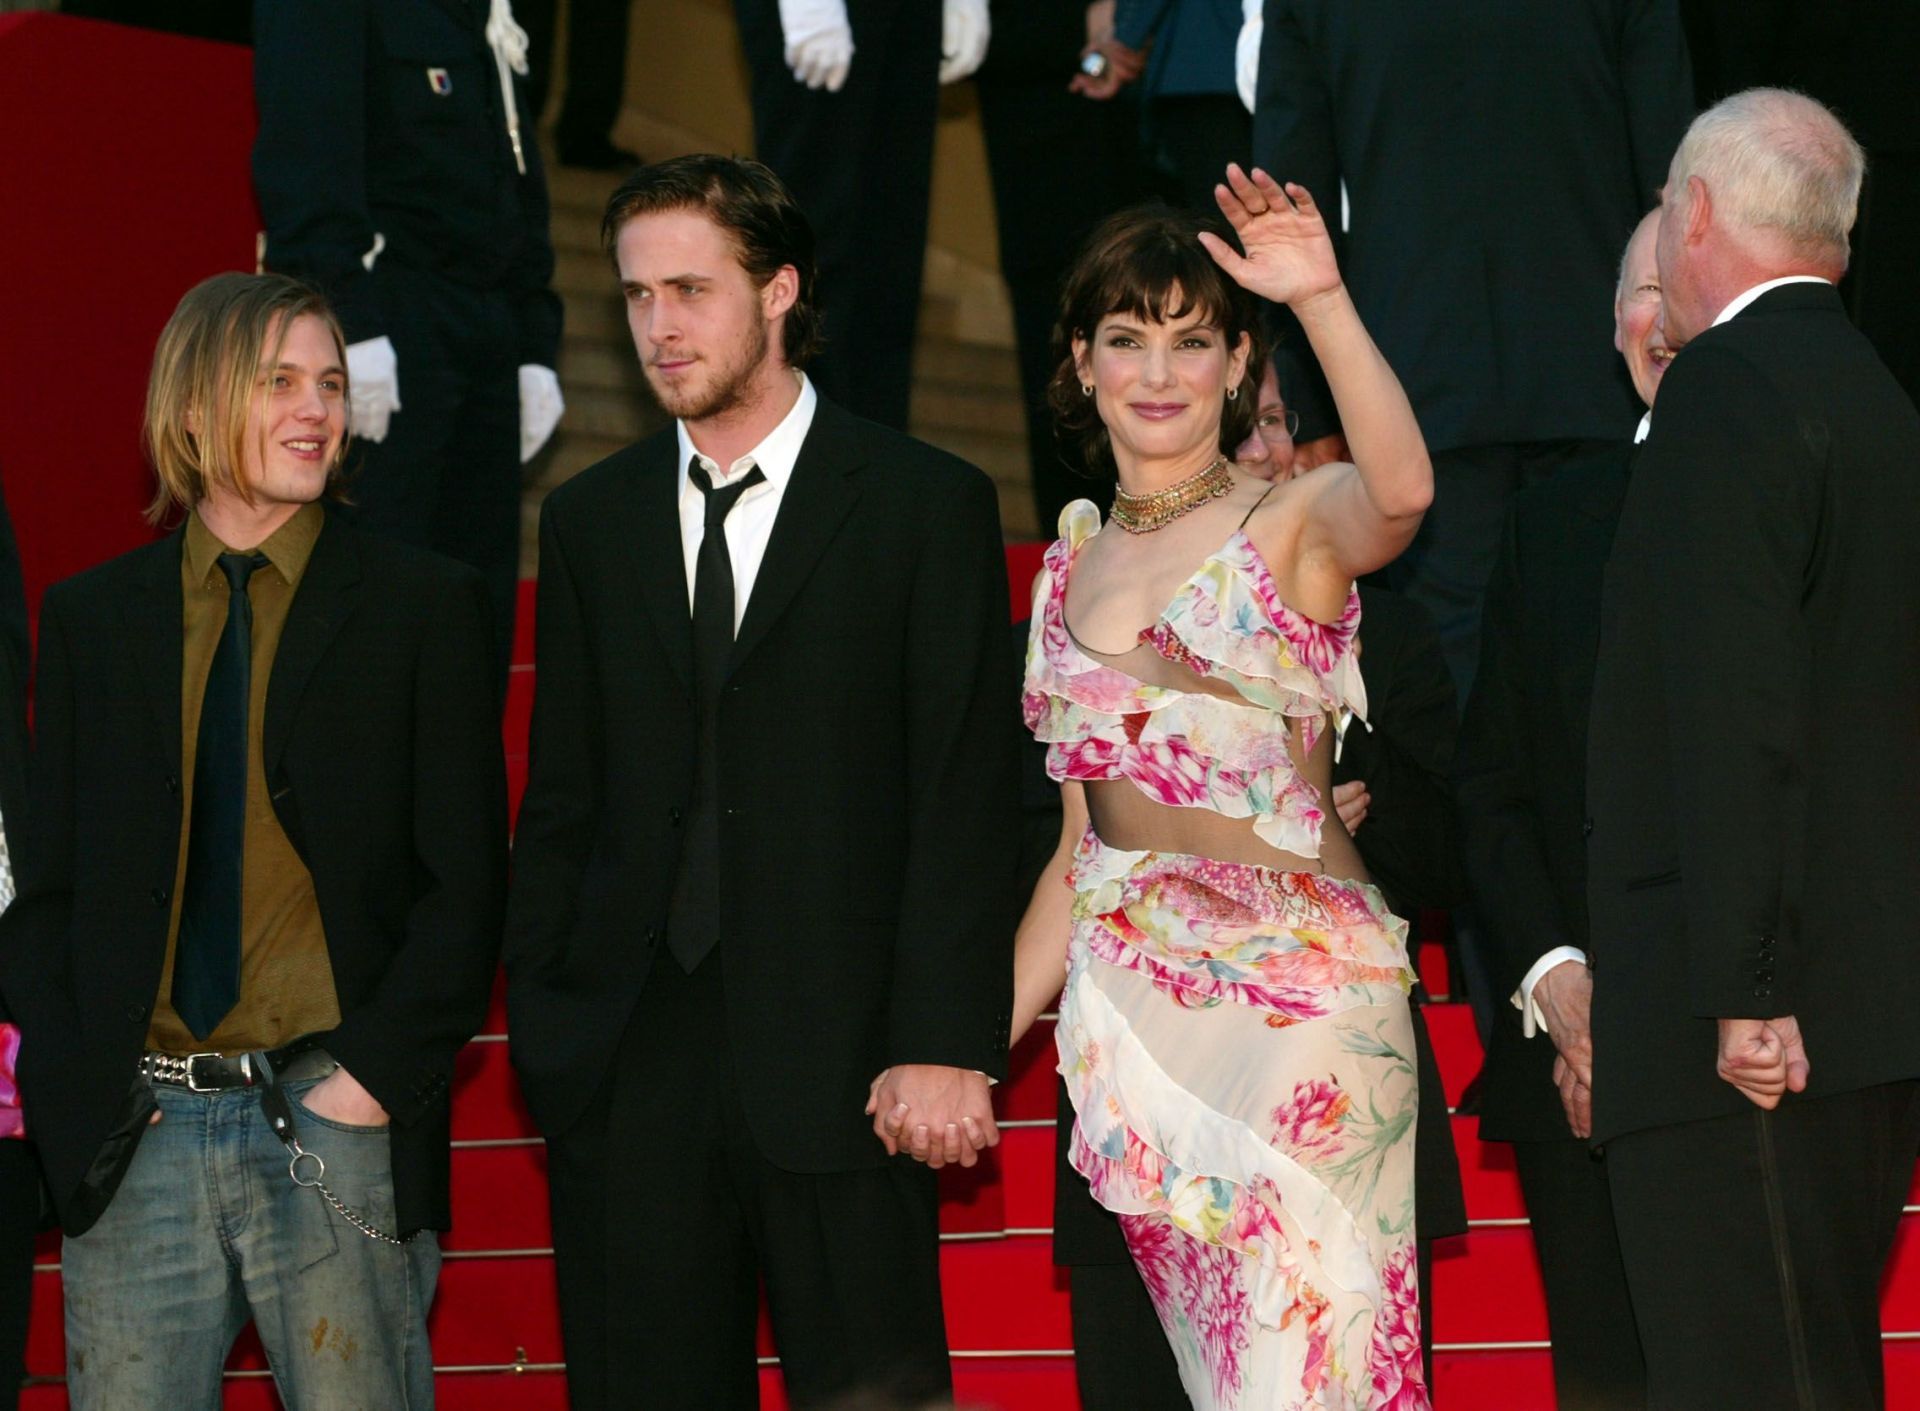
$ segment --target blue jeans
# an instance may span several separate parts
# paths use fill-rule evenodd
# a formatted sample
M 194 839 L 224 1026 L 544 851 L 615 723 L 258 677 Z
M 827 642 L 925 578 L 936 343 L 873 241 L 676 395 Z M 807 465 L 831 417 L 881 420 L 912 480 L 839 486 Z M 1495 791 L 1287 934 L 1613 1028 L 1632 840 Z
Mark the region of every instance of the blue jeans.
M 163 1120 L 147 1129 L 119 1190 L 95 1226 L 63 1244 L 68 1390 L 74 1411 L 219 1411 L 223 1367 L 235 1339 L 250 1318 L 255 1322 L 287 1411 L 420 1411 L 433 1405 L 432 1361 L 426 1322 L 442 1256 L 430 1230 L 403 1247 L 366 1237 L 333 1212 L 317 1191 L 291 1182 L 288 1151 L 268 1126 L 257 1091 L 201 1094 L 155 1085 Z M 344 1203 L 383 1230 L 393 1230 L 394 1210 L 388 1140 L 384 1128 L 355 1128 L 313 1116 L 298 1100 L 314 1080 L 287 1084 L 303 1147 L 326 1161 L 326 1182 Z

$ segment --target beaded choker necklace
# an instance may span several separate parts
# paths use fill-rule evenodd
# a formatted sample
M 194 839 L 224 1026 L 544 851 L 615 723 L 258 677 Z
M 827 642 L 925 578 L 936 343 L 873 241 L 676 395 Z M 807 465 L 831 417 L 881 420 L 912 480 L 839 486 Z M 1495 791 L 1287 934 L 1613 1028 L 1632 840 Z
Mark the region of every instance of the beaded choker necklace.
M 1162 528 L 1201 505 L 1231 492 L 1234 485 L 1226 456 L 1221 456 L 1192 476 L 1158 491 L 1136 495 L 1117 487 L 1111 513 L 1111 521 L 1131 534 L 1145 534 Z

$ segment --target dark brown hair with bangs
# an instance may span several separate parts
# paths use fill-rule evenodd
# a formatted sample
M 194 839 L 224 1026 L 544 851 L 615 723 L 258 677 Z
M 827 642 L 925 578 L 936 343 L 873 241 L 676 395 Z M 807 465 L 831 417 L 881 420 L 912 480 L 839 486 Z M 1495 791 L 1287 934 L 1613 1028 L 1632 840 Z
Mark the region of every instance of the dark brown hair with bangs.
M 1257 414 L 1254 394 L 1266 349 L 1257 300 L 1223 271 L 1197 239 L 1202 230 L 1211 231 L 1237 250 L 1239 244 L 1224 221 L 1169 207 L 1152 204 L 1123 211 L 1105 220 L 1087 239 L 1066 278 L 1052 344 L 1057 368 L 1046 390 L 1058 441 L 1094 475 L 1112 471 L 1110 438 L 1092 397 L 1085 396 L 1072 352 L 1075 338 L 1091 341 L 1102 319 L 1121 313 L 1153 324 L 1187 317 L 1198 311 L 1218 329 L 1231 353 L 1247 335 L 1251 346 L 1242 396 L 1224 401 L 1219 432 L 1220 451 L 1230 456 L 1252 431 Z

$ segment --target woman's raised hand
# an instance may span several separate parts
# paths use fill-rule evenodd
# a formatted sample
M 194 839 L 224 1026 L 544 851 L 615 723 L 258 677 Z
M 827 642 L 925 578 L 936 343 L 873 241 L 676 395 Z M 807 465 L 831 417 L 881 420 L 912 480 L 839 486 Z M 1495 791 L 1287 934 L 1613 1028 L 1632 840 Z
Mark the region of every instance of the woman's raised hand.
M 1244 288 L 1271 301 L 1296 306 L 1340 286 L 1341 279 L 1330 236 L 1315 201 L 1304 187 L 1290 182 L 1284 188 L 1258 167 L 1249 175 L 1236 164 L 1228 164 L 1225 183 L 1215 187 L 1216 202 L 1242 242 L 1244 256 L 1212 233 L 1202 232 L 1199 239 L 1219 265 Z

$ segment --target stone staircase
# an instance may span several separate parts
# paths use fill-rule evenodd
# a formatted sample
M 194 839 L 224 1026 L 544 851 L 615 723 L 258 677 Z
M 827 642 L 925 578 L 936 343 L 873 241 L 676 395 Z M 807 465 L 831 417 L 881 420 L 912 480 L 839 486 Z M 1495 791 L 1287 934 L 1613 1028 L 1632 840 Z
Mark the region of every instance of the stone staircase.
M 538 507 L 546 492 L 610 453 L 663 427 L 667 419 L 649 393 L 635 356 L 620 299 L 599 242 L 599 225 L 607 197 L 619 180 L 617 175 L 548 166 L 556 260 L 554 284 L 565 304 L 565 325 L 558 369 L 568 410 L 554 439 L 526 468 L 522 529 L 522 574 L 536 576 Z M 936 250 L 929 257 L 911 413 L 912 434 L 975 463 L 993 477 L 999 490 L 1003 527 L 1010 537 L 1032 537 L 1036 530 L 1029 483 L 1025 430 L 1009 317 L 997 279 Z M 656 156 L 669 154 L 658 139 L 645 148 Z M 699 144 L 682 140 L 672 147 L 690 151 Z

